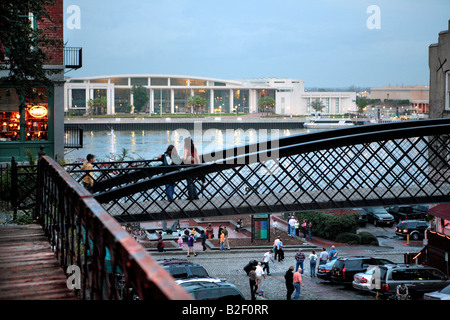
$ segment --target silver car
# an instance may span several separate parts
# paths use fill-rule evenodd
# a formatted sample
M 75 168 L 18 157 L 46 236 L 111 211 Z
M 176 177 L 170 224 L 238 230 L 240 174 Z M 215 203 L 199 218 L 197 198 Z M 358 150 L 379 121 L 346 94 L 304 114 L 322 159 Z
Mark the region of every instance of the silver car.
M 447 286 L 439 291 L 429 292 L 431 293 L 425 293 L 423 297 L 424 300 L 450 300 L 450 285 Z
M 352 284 L 353 288 L 358 289 L 356 290 L 370 291 L 376 289 L 377 281 L 376 283 L 375 273 L 377 266 L 371 266 L 364 272 L 358 273 L 354 275 L 354 278 Z

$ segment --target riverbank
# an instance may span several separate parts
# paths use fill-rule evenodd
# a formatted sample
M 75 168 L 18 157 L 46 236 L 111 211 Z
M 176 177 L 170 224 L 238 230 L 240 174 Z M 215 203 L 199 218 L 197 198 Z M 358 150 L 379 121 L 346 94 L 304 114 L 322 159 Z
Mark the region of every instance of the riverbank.
M 196 117 L 165 117 L 137 115 L 134 117 L 127 116 L 125 117 L 118 115 L 114 117 L 69 117 L 65 118 L 65 127 L 78 127 L 88 131 L 113 130 L 174 130 L 180 127 L 189 130 L 200 129 L 198 130 L 219 129 L 241 129 L 245 130 L 250 129 L 302 129 L 307 117 L 284 116 L 265 116 L 261 114 L 233 115 L 229 115 L 223 116 L 219 115 Z M 355 119 L 356 124 L 362 124 L 365 119 Z

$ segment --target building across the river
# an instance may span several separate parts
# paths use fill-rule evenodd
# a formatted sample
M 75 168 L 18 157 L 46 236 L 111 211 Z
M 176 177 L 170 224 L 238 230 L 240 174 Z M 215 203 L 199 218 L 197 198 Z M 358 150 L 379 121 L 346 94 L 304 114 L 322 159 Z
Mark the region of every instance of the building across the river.
M 236 113 L 259 113 L 258 102 L 260 98 L 268 96 L 276 100 L 275 113 L 285 115 L 308 115 L 315 111 L 311 107 L 311 103 L 316 100 L 321 101 L 323 106 L 322 114 L 343 114 L 356 111 L 356 92 L 306 92 L 304 86 L 304 80 L 298 79 L 274 78 L 265 78 L 234 80 L 227 80 L 189 76 L 167 75 L 128 75 L 98 76 L 67 79 L 65 86 L 65 99 L 64 110 L 70 115 L 80 115 L 85 114 L 90 102 L 98 98 L 103 98 L 103 107 L 96 106 L 95 113 L 109 115 L 133 112 L 134 99 L 132 91 L 133 86 L 140 85 L 147 88 L 150 98 L 145 109 L 141 112 L 156 114 L 168 114 L 187 113 L 191 112 L 188 102 L 189 97 L 194 95 L 204 97 L 207 102 L 204 112 L 217 114 Z

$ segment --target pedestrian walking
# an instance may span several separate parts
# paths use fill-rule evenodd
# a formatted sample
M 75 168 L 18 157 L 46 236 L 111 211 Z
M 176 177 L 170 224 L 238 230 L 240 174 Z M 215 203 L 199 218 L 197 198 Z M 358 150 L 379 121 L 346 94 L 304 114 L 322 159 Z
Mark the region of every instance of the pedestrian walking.
M 178 234 L 179 238 L 178 236 L 178 242 L 179 248 L 182 248 L 183 246 L 183 239 L 181 235 L 182 234 Z
M 311 220 L 308 224 L 307 228 L 309 239 L 311 242 L 312 230 L 312 223 Z
M 299 268 L 299 266 L 302 270 L 302 273 L 303 275 L 304 261 L 306 258 L 305 254 L 303 253 L 301 249 L 299 249 L 295 256 L 296 264 L 295 273 Z
M 273 256 L 271 251 L 269 249 L 263 256 L 262 263 L 264 272 L 265 271 L 267 270 L 267 275 L 270 275 L 270 271 L 269 262 L 272 261 L 273 263 Z
M 186 164 L 196 165 L 200 163 L 200 158 L 197 149 L 194 144 L 191 138 L 187 137 L 184 141 L 183 163 Z M 193 200 L 198 199 L 198 193 L 196 188 L 194 184 L 194 178 L 186 178 L 188 191 L 188 196 L 189 200 Z
M 161 230 L 158 234 L 157 244 L 157 248 L 158 252 L 162 252 L 166 251 L 164 249 L 164 244 Z
M 222 231 L 219 238 L 220 240 L 219 239 L 220 243 L 220 250 L 225 250 L 224 244 L 225 242 L 225 236 L 223 230 Z
M 85 188 L 90 191 L 92 190 L 94 181 L 92 171 L 87 171 L 84 176 L 82 180 L 82 183 Z M 95 160 L 95 156 L 91 154 L 87 154 L 86 160 L 81 167 L 80 170 L 90 170 L 94 169 L 92 164 Z
M 258 262 L 257 266 L 255 271 L 257 280 L 257 291 L 261 289 L 262 281 L 263 277 L 265 280 L 265 274 L 263 269 L 262 266 L 261 262 Z
M 296 216 L 295 221 L 295 232 L 296 236 L 299 236 L 299 232 L 300 224 L 298 219 Z
M 318 257 L 317 256 L 315 253 L 315 250 L 312 250 L 311 253 L 308 258 L 309 258 L 310 262 L 310 275 L 311 277 L 315 277 L 315 270 L 317 262 Z
M 322 248 L 322 251 L 319 256 L 319 265 L 326 264 L 328 259 L 328 253 L 325 248 Z
M 162 161 L 164 166 L 177 165 L 178 165 L 182 163 L 181 159 L 178 154 L 176 147 L 173 145 L 169 145 L 164 153 L 157 158 L 157 160 Z M 171 202 L 175 199 L 173 197 L 174 193 L 175 185 L 174 183 L 170 183 L 165 185 L 166 188 L 165 193 L 166 191 L 167 200 Z
M 257 281 L 256 270 L 256 266 L 253 266 L 250 271 L 248 275 L 249 277 L 249 281 L 251 296 L 251 300 L 255 300 L 255 294 L 257 290 Z
M 293 267 L 292 264 L 286 272 L 284 278 L 285 276 L 285 281 L 287 292 L 287 300 L 291 300 L 292 293 L 294 292 L 295 288 L 293 283 L 293 279 L 294 273 L 293 275 L 294 265 Z
M 287 232 L 289 236 L 291 232 L 290 230 L 290 226 L 289 222 L 291 218 L 291 214 L 288 214 L 288 216 L 286 220 L 287 224 Z
M 301 291 L 301 287 L 305 285 L 303 284 L 302 279 L 302 274 L 301 276 L 302 269 L 300 268 L 294 273 L 293 280 L 295 291 L 294 300 L 299 300 Z
M 280 262 L 284 260 L 284 253 L 282 240 L 280 237 L 279 240 L 277 244 L 278 258 L 278 262 Z
M 332 249 L 329 254 L 329 259 L 330 261 L 335 260 L 336 260 L 338 255 L 338 251 L 336 250 L 334 245 L 332 245 L 331 249 Z
M 221 224 L 219 224 L 218 231 L 218 238 L 219 240 L 222 233 L 223 228 Z
M 278 227 L 278 221 L 276 220 L 274 220 L 273 225 L 273 229 L 274 235 L 276 234 Z
M 280 237 L 277 237 L 274 241 L 273 246 L 274 258 L 276 261 L 279 254 L 278 249 L 278 242 L 280 241 Z
M 187 253 L 187 257 L 189 257 L 191 252 L 192 254 L 193 252 L 194 256 L 197 256 L 197 253 L 195 253 L 194 246 L 194 238 L 192 234 L 190 234 L 187 241 L 188 248 Z
M 206 244 L 206 238 L 207 240 L 206 232 L 203 230 L 201 230 L 201 236 L 200 234 L 201 240 L 201 242 L 203 250 L 204 252 L 207 249 Z
M 296 221 L 294 216 L 292 216 L 288 223 L 289 223 L 290 229 L 289 227 L 290 231 L 289 236 L 291 237 L 295 237 L 296 233 L 295 235 L 295 225 Z
M 228 231 L 225 225 L 223 229 L 224 230 L 222 230 L 224 234 L 224 246 L 226 246 L 226 249 L 229 250 L 230 250 L 230 247 L 228 239 Z

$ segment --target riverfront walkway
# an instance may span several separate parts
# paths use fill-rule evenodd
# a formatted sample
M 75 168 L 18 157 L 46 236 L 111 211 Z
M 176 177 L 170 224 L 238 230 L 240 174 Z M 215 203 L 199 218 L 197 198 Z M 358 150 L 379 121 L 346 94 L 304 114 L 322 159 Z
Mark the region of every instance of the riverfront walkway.
M 45 236 L 41 226 L 32 224 L 34 225 L 9 225 L 0 227 L 0 300 L 77 300 L 73 291 L 68 289 L 66 285 L 66 277 L 50 247 L 48 240 Z

